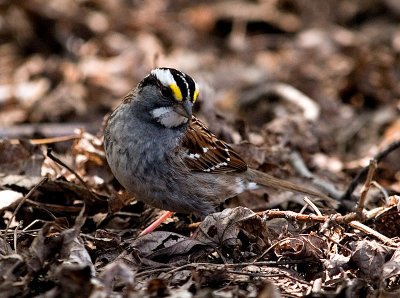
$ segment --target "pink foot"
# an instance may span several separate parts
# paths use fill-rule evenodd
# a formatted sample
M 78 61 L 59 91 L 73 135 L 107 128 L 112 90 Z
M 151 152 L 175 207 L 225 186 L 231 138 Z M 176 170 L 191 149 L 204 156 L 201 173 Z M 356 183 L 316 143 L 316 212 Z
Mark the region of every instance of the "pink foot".
M 167 219 L 172 216 L 174 212 L 169 211 L 165 211 L 165 213 L 156 220 L 139 234 L 139 236 L 142 236 L 147 234 L 151 232 L 155 229 L 162 223 Z

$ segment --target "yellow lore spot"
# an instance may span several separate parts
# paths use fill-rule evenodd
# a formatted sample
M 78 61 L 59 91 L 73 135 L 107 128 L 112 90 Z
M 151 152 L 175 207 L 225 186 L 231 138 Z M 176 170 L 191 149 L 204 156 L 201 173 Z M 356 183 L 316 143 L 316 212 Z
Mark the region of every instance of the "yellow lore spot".
M 172 91 L 174 96 L 176 100 L 181 101 L 183 100 L 182 93 L 179 87 L 175 84 L 170 84 L 169 86 Z
M 199 90 L 196 88 L 193 95 L 193 102 L 195 102 L 196 101 L 199 94 Z

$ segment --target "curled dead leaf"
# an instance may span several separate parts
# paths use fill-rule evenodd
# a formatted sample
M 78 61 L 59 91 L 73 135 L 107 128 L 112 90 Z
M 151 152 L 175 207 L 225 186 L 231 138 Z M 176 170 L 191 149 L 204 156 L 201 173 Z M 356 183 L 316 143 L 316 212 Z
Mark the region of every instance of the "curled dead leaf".
M 231 209 L 226 209 L 221 212 L 212 214 L 206 217 L 200 226 L 195 239 L 212 247 L 219 248 L 223 248 L 227 249 L 228 254 L 232 254 L 243 257 L 242 253 L 246 251 L 251 255 L 254 254 L 254 256 L 258 255 L 267 248 L 269 247 L 269 232 L 265 222 L 250 209 L 243 207 L 238 207 Z

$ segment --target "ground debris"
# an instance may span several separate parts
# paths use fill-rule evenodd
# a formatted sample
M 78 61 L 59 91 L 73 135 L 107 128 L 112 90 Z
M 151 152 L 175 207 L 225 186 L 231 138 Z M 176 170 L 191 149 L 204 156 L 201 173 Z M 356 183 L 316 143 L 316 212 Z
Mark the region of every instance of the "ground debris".
M 395 0 L 261 1 L 88 1 L 37 0 L 33 1 L 5 1 L 1 2 L 0 52 L 0 297 L 381 297 L 399 297 L 400 155 L 399 87 L 400 61 L 399 5 Z M 156 231 L 144 236 L 137 236 L 160 212 L 126 193 L 112 175 L 104 156 L 102 126 L 113 108 L 155 66 L 167 66 L 183 70 L 195 78 L 201 89 L 194 111 L 219 137 L 232 144 L 250 166 L 278 177 L 326 191 L 338 201 L 337 207 L 329 208 L 303 196 L 272 189 L 258 189 L 230 199 L 216 212 L 202 219 L 176 213 Z

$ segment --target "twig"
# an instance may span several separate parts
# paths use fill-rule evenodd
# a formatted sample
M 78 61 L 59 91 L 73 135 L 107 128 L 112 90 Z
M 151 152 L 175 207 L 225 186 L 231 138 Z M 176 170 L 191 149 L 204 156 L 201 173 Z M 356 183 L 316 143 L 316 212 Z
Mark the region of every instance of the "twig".
M 257 214 L 267 219 L 278 218 L 283 218 L 299 222 L 324 222 L 328 219 L 327 216 L 311 214 L 302 214 L 291 211 L 270 210 L 266 210 L 268 211 L 257 212 Z M 343 222 L 343 216 L 338 216 L 335 220 L 339 223 Z
M 268 253 L 276 246 L 281 243 L 282 240 L 281 240 L 277 241 L 277 242 L 273 244 L 264 251 L 260 256 L 255 259 L 254 263 L 258 262 L 261 259 Z
M 321 216 L 322 214 L 320 210 L 318 208 L 308 197 L 304 197 L 304 199 L 303 199 L 313 210 L 317 215 Z
M 361 229 L 366 233 L 375 237 L 385 243 L 389 243 L 390 245 L 397 246 L 396 242 L 393 241 L 389 238 L 355 220 L 359 217 L 355 212 L 343 216 L 338 214 L 333 220 L 338 223 L 346 223 L 353 227 Z M 307 215 L 300 214 L 290 211 L 279 211 L 272 210 L 263 212 L 267 218 L 288 218 L 296 220 L 302 222 L 323 222 L 329 219 L 327 216 Z
M 369 210 L 365 212 L 365 216 L 366 220 L 368 220 L 377 217 L 382 214 L 386 213 L 387 212 L 393 208 L 397 208 L 396 205 L 397 204 L 389 204 L 386 206 L 378 207 L 371 210 Z M 389 200 L 390 202 L 390 199 Z
M 75 176 L 89 192 L 92 196 L 94 198 L 97 200 L 102 201 L 102 200 L 97 194 L 92 191 L 86 183 L 80 176 L 79 174 L 78 174 L 71 168 L 62 161 L 56 157 L 52 154 L 52 148 L 48 147 L 47 150 L 47 156 L 55 162 L 64 167 L 68 170 L 73 174 L 75 175 Z
M 7 233 L 11 224 L 12 221 L 15 217 L 21 207 L 24 203 L 36 190 L 39 187 L 46 181 L 49 179 L 46 177 L 43 178 L 43 179 L 39 181 L 39 183 L 34 186 L 28 193 L 27 195 L 23 197 L 15 209 L 11 217 L 8 222 L 3 236 L 4 248 L 5 252 L 8 253 L 9 253 L 7 245 Z
M 356 176 L 351 182 L 348 187 L 346 191 L 340 199 L 341 200 L 345 200 L 350 199 L 352 194 L 357 186 L 364 177 L 367 172 L 368 172 L 369 166 L 368 166 L 361 169 Z M 399 140 L 390 144 L 387 148 L 375 155 L 376 156 L 372 159 L 374 160 L 378 163 L 389 154 L 393 151 L 399 148 L 400 148 L 400 140 Z
M 258 212 L 257 211 L 257 215 L 262 217 L 266 220 L 276 218 L 282 218 L 293 221 L 304 223 L 324 223 L 330 221 L 339 224 L 348 224 L 353 226 L 356 221 L 364 218 L 359 218 L 358 214 L 354 212 L 344 215 L 338 214 L 326 216 L 326 215 L 305 214 L 297 213 L 292 211 L 270 210 Z M 386 243 L 390 243 L 392 245 L 396 244 L 388 238 L 373 230 L 369 228 L 367 229 L 363 229 L 364 232 L 369 234 L 373 236 Z M 380 207 L 373 210 L 368 211 L 363 216 L 366 220 L 370 219 L 376 216 L 376 214 L 384 212 L 387 208 Z M 188 226 L 191 228 L 195 228 L 199 227 L 200 223 L 194 223 Z M 265 255 L 266 251 L 262 254 Z M 257 260 L 261 258 L 257 258 Z
M 363 224 L 357 221 L 353 221 L 348 224 L 354 228 L 358 229 L 365 233 L 369 235 L 371 235 L 383 242 L 384 244 L 388 244 L 395 247 L 398 247 L 399 243 L 394 242 L 394 241 L 378 232 Z
M 278 274 L 259 273 L 245 272 L 241 271 L 227 270 L 226 273 L 241 275 L 244 275 L 254 277 L 264 277 L 268 278 L 277 277 L 285 277 L 303 284 L 305 284 L 309 286 L 311 285 L 310 283 L 304 280 L 302 280 L 284 273 Z
M 379 190 L 383 195 L 385 199 L 385 205 L 388 205 L 389 203 L 389 196 L 387 191 L 376 181 L 372 181 L 371 184 L 375 186 L 375 187 L 379 189 Z
M 86 205 L 84 204 L 81 209 L 80 213 L 78 215 L 75 220 L 74 226 L 74 230 L 80 232 L 85 222 L 87 217 L 86 218 L 85 213 Z M 77 234 L 76 236 L 78 236 Z
M 89 188 L 84 180 L 70 167 L 58 158 L 56 157 L 52 154 L 53 149 L 49 147 L 47 149 L 47 156 L 52 160 L 58 164 L 65 168 L 69 171 L 76 176 L 76 177 L 85 187 L 89 189 Z
M 52 204 L 40 202 L 33 201 L 28 199 L 26 202 L 45 211 L 47 211 L 53 218 L 54 219 L 57 217 L 53 216 L 49 210 L 55 212 L 76 213 L 80 211 L 82 207 L 83 206 L 68 206 Z
M 79 135 L 74 134 L 74 135 L 59 136 L 47 138 L 37 139 L 29 139 L 28 142 L 33 145 L 41 145 L 55 143 L 63 142 L 67 141 L 71 141 L 82 137 Z M 10 142 L 12 144 L 19 144 L 21 140 L 17 139 L 11 139 Z
M 338 214 L 333 220 L 338 223 L 346 223 L 353 227 L 361 230 L 367 234 L 371 235 L 375 237 L 385 243 L 395 246 L 399 245 L 387 237 L 368 227 L 357 221 L 358 216 L 355 212 L 343 216 Z M 329 219 L 327 216 L 319 216 L 311 214 L 307 215 L 300 214 L 290 211 L 279 211 L 272 210 L 263 212 L 267 218 L 283 218 L 296 220 L 302 222 L 323 222 Z
M 136 274 L 136 278 L 143 277 L 155 273 L 159 273 L 165 272 L 165 274 L 172 274 L 179 271 L 189 268 L 197 268 L 201 266 L 210 267 L 214 269 L 240 268 L 248 266 L 266 266 L 270 267 L 273 266 L 283 266 L 293 264 L 299 264 L 304 262 L 304 259 L 300 260 L 295 260 L 273 261 L 246 262 L 238 263 L 215 264 L 213 263 L 193 263 L 185 264 L 181 266 L 175 267 L 172 265 L 165 265 L 165 267 L 152 269 L 139 272 Z
M 260 216 L 265 218 L 266 220 L 276 218 L 284 218 L 303 223 L 308 223 L 315 222 L 322 223 L 330 219 L 329 217 L 324 215 L 306 214 L 299 213 L 291 211 L 271 210 L 256 212 L 256 214 Z M 354 212 L 343 216 L 344 215 L 337 214 L 334 219 L 335 222 L 339 223 L 348 223 L 352 221 L 357 219 L 357 214 Z M 197 222 L 188 225 L 188 229 L 195 229 L 200 226 L 201 222 Z
M 352 250 L 348 248 L 347 247 L 336 240 L 334 240 L 331 236 L 324 234 L 323 235 L 323 236 L 333 243 L 338 246 L 343 250 L 347 251 L 348 254 L 351 254 L 352 252 Z M 324 231 L 320 232 L 323 233 L 323 232 Z
M 28 124 L 21 124 L 5 127 L 0 125 L 0 138 L 15 139 L 21 136 L 26 135 L 32 135 L 38 133 L 41 135 L 59 137 L 57 136 L 71 135 L 75 134 L 76 127 L 79 127 L 85 131 L 95 133 L 101 125 L 101 121 L 92 121 L 89 123 L 79 122 L 59 123 L 61 124 L 54 123 L 48 124 L 44 123 Z
M 365 182 L 360 192 L 360 196 L 359 201 L 357 205 L 356 212 L 360 219 L 362 219 L 363 215 L 362 215 L 364 208 L 367 194 L 370 188 L 371 183 L 375 172 L 377 167 L 377 163 L 376 160 L 372 159 L 369 165 L 367 177 Z
M 14 248 L 15 254 L 18 254 L 17 247 L 17 241 L 18 229 L 22 226 L 23 222 L 21 221 L 20 221 L 14 230 Z
M 23 227 L 22 232 L 27 232 L 29 229 L 30 228 L 35 224 L 38 222 L 48 222 L 41 219 L 36 219 L 33 221 L 24 228 Z
M 155 273 L 162 273 L 166 271 L 166 270 L 172 268 L 170 267 L 166 268 L 159 268 L 143 271 L 136 274 L 135 277 L 138 278 L 144 277 Z

